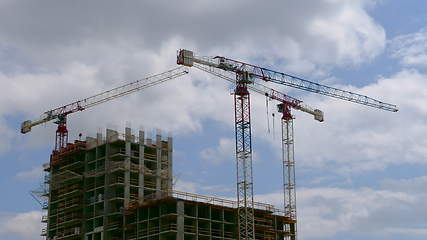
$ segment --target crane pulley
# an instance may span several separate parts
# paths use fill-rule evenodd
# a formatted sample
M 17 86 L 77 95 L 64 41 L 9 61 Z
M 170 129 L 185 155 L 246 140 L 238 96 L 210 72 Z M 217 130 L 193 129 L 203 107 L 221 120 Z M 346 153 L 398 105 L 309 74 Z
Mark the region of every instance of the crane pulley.
M 33 121 L 29 120 L 25 121 L 21 124 L 21 133 L 25 134 L 31 131 L 32 127 L 54 120 L 57 125 L 58 123 L 58 128 L 56 132 L 56 137 L 55 150 L 58 150 L 62 148 L 67 144 L 68 132 L 66 125 L 67 115 L 76 112 L 84 110 L 97 105 L 132 93 L 167 81 L 184 75 L 188 73 L 188 70 L 184 67 L 179 67 L 168 71 L 141 79 L 112 89 L 78 101 L 44 112 L 39 119 Z

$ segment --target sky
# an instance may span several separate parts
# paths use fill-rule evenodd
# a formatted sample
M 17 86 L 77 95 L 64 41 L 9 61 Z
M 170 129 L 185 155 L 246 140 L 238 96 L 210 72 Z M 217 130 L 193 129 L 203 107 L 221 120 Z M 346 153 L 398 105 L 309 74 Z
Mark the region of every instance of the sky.
M 324 111 L 326 121 L 320 124 L 307 114 L 294 111 L 295 147 L 298 224 L 299 237 L 304 240 L 343 239 L 391 240 L 398 239 L 418 240 L 427 238 L 427 190 L 427 146 L 427 2 L 415 0 L 299 0 L 245 1 L 241 0 L 121 1 L 106 0 L 80 1 L 66 1 L 0 0 L 0 145 L 0 187 L 4 190 L 0 202 L 0 238 L 7 240 L 40 240 L 42 210 L 28 192 L 38 188 L 43 179 L 42 163 L 48 162 L 54 143 L 55 124 L 51 122 L 35 127 L 30 134 L 22 135 L 19 131 L 21 122 L 28 119 L 34 120 L 46 111 L 144 77 L 176 67 L 176 51 L 182 48 L 189 49 L 201 56 L 223 56 L 255 64 L 375 98 L 399 106 L 399 112 L 393 113 L 281 86 L 269 86 L 303 100 L 306 104 Z M 109 127 L 123 133 L 126 126 L 134 131 L 145 130 L 153 138 L 157 132 L 174 138 L 174 164 L 175 188 L 183 191 L 229 198 L 235 197 L 234 122 L 232 87 L 227 82 L 192 68 L 189 75 L 68 116 L 70 140 L 83 136 L 93 136 Z M 255 200 L 283 206 L 280 137 L 280 118 L 270 116 L 276 109 L 273 100 L 266 105 L 265 98 L 254 93 L 252 97 L 253 166 Z

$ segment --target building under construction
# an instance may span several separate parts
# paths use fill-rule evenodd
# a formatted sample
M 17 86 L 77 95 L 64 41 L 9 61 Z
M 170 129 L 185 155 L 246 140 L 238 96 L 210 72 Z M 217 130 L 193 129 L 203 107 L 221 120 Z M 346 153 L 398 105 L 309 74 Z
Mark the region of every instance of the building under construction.
M 172 191 L 172 138 L 162 140 L 161 135 L 154 139 L 145 139 L 144 132 L 140 132 L 138 137 L 133 136 L 128 128 L 123 135 L 109 129 L 104 139 L 102 135 L 68 144 L 67 116 L 109 101 L 162 83 L 190 73 L 187 68 L 180 67 L 158 74 L 152 75 L 42 113 L 36 120 L 26 120 L 21 125 L 21 134 L 29 133 L 33 127 L 53 120 L 58 125 L 55 141 L 55 148 L 50 161 L 44 168 L 47 173 L 46 184 L 50 185 L 44 195 L 49 200 L 43 203 L 43 208 L 49 212 L 42 220 L 48 227 L 41 233 L 49 239 L 84 239 L 89 240 L 110 239 L 284 239 L 296 240 L 296 202 L 293 118 L 291 108 L 313 115 L 316 121 L 323 122 L 323 111 L 306 106 L 302 101 L 259 83 L 265 81 L 388 111 L 397 112 L 397 106 L 362 95 L 324 85 L 285 73 L 220 56 L 197 56 L 191 50 L 180 49 L 177 56 L 177 64 L 196 68 L 231 82 L 235 87 L 233 92 L 235 109 L 234 114 L 237 185 L 237 202 L 182 193 Z M 281 213 L 270 205 L 254 203 L 252 164 L 252 148 L 250 95 L 249 90 L 261 94 L 270 100 L 278 101 L 281 115 L 282 135 L 281 139 L 282 151 L 284 206 L 285 212 Z
M 47 174 L 46 182 L 49 186 L 48 201 L 45 208 L 49 214 L 42 220 L 48 224 L 41 234 L 49 240 L 56 239 L 112 240 L 125 239 L 163 240 L 168 239 L 237 239 L 238 230 L 237 209 L 238 204 L 234 201 L 180 192 L 172 190 L 172 138 L 163 139 L 159 134 L 155 139 L 145 138 L 143 130 L 136 136 L 132 135 L 130 128 L 126 128 L 124 135 L 112 130 L 107 130 L 105 137 L 98 133 L 96 138 L 88 138 L 84 141 L 78 141 L 52 153 L 50 163 L 44 166 Z M 294 235 L 296 223 L 271 205 L 267 204 L 255 203 L 255 239 L 283 239 Z

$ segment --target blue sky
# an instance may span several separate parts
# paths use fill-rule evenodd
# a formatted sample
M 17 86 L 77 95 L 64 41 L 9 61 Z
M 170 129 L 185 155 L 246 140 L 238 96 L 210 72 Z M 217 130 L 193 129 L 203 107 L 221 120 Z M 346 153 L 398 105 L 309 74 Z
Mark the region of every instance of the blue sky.
M 325 123 L 319 123 L 306 114 L 295 111 L 295 138 L 299 231 L 301 239 L 315 240 L 330 239 L 427 239 L 426 201 L 427 109 L 427 3 L 414 0 L 367 0 L 271 1 L 268 5 L 255 1 L 206 1 L 188 0 L 172 3 L 166 1 L 146 2 L 86 1 L 61 2 L 52 0 L 43 2 L 2 0 L 0 4 L 0 157 L 1 164 L 0 185 L 5 192 L 0 199 L 0 239 L 27 240 L 39 239 L 41 212 L 39 204 L 28 194 L 42 183 L 41 165 L 48 161 L 54 142 L 55 125 L 51 123 L 36 127 L 29 135 L 20 135 L 19 128 L 21 121 L 36 118 L 45 111 L 143 77 L 148 74 L 161 72 L 175 67 L 175 51 L 180 48 L 193 49 L 197 54 L 211 56 L 220 55 L 253 63 L 373 97 L 399 106 L 399 113 L 385 112 L 279 86 L 274 87 L 303 100 L 306 104 L 325 111 Z M 110 127 L 124 133 L 125 126 L 131 126 L 133 130 L 144 129 L 152 137 L 159 128 L 163 134 L 174 136 L 174 168 L 177 189 L 209 195 L 235 197 L 235 182 L 233 101 L 228 83 L 191 68 L 190 75 L 69 116 L 70 139 L 75 139 L 80 132 L 89 137 Z M 257 200 L 281 206 L 280 119 L 267 117 L 264 97 L 252 94 L 255 193 Z M 275 102 L 269 102 L 269 114 L 275 111 Z M 267 118 L 271 131 L 267 132 Z

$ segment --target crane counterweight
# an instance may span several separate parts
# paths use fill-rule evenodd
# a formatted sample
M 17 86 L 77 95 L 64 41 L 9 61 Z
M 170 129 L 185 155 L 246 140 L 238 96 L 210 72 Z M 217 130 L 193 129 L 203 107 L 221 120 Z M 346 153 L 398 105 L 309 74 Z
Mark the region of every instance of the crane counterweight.
M 315 109 L 314 112 L 314 119 L 320 122 L 323 122 L 324 120 L 324 115 L 322 111 L 318 109 Z
M 21 133 L 24 134 L 30 132 L 32 127 L 32 122 L 31 120 L 28 120 L 24 121 L 21 125 Z

